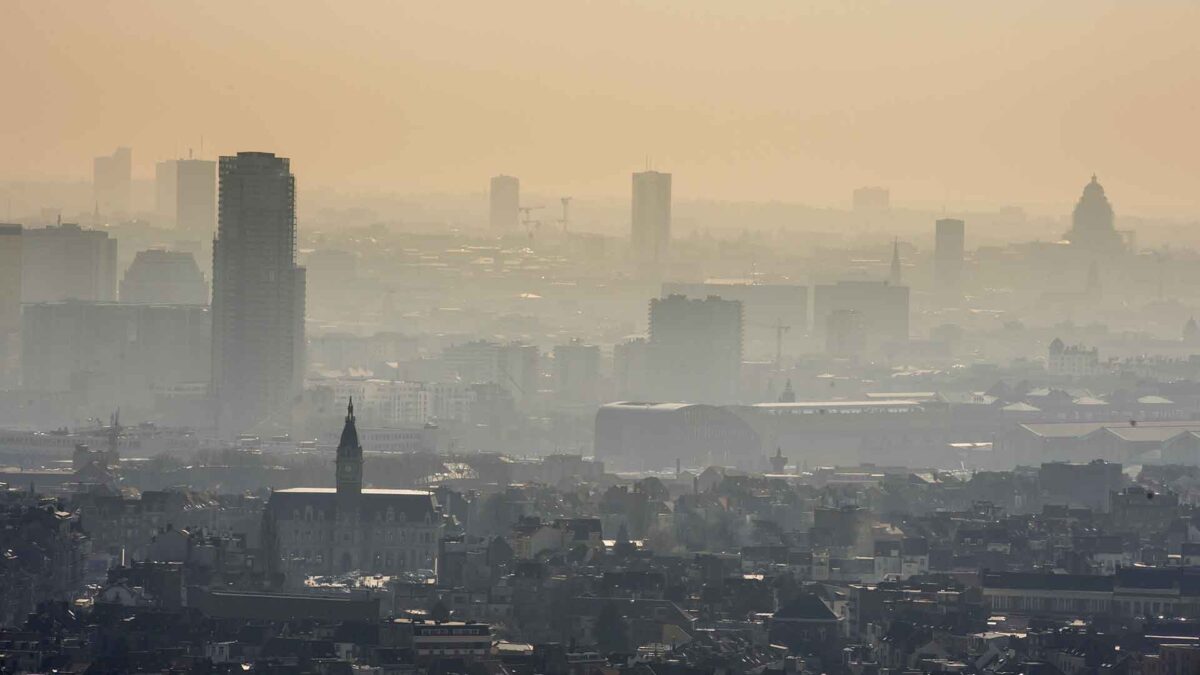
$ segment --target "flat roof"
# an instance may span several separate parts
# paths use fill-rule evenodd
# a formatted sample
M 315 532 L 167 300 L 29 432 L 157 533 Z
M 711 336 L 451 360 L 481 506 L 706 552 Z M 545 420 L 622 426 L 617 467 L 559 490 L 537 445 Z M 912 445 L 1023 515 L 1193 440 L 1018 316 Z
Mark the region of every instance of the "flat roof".
M 365 488 L 360 491 L 364 494 L 393 495 L 424 496 L 429 496 L 433 492 L 426 490 L 398 489 L 387 489 Z M 311 487 L 300 487 L 298 488 L 289 488 L 274 490 L 275 493 L 303 494 L 333 494 L 337 492 L 336 488 Z

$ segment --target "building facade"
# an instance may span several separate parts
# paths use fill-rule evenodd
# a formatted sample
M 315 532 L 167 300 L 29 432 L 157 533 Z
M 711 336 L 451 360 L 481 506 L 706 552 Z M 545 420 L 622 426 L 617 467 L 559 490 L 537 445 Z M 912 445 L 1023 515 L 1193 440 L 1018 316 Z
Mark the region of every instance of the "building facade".
M 671 231 L 671 196 L 672 174 L 654 171 L 646 171 L 632 175 L 632 217 L 631 244 L 635 262 L 666 263 L 668 259 Z
M 218 431 L 226 437 L 256 428 L 277 429 L 289 425 L 291 406 L 301 387 L 304 363 L 305 270 L 296 264 L 295 182 L 288 159 L 262 152 L 244 152 L 220 159 L 219 229 L 213 244 L 213 300 L 212 385 Z
M 122 279 L 120 287 L 120 299 L 123 304 L 207 305 L 209 300 L 209 287 L 192 254 L 187 252 L 152 249 L 138 252 Z
M 949 294 L 958 294 L 961 290 L 964 251 L 965 245 L 965 224 L 962 219 L 938 219 L 935 224 L 934 281 L 934 291 Z
M 349 405 L 336 455 L 335 488 L 292 488 L 273 492 L 264 511 L 263 534 L 271 573 L 282 575 L 288 584 L 298 584 L 309 575 L 325 575 L 356 570 L 368 573 L 394 575 L 408 571 L 437 570 L 439 545 L 443 528 L 441 510 L 432 492 L 416 490 L 369 489 L 363 487 L 363 450 L 359 441 L 352 401 Z
M 520 223 L 520 200 L 519 196 L 520 184 L 518 178 L 505 175 L 491 177 L 489 193 L 489 225 L 494 230 L 511 232 L 518 230 Z
M 93 178 L 95 210 L 105 216 L 111 217 L 128 215 L 131 210 L 131 149 L 127 147 L 119 147 L 111 155 L 95 157 L 93 164 Z
M 723 404 L 733 402 L 738 395 L 743 347 L 743 316 L 742 303 L 713 296 L 700 300 L 674 295 L 649 301 L 649 365 L 651 395 L 657 400 Z
M 25 229 L 22 234 L 22 303 L 57 302 L 72 300 L 99 302 L 109 302 L 117 300 L 117 240 L 102 231 L 85 229 L 76 224 L 64 224 L 45 228 Z

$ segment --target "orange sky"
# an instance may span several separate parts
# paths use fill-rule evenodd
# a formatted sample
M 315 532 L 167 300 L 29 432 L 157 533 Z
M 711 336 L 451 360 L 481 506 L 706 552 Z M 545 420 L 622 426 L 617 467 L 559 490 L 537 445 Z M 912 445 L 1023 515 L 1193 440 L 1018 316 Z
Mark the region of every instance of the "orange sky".
M 969 0 L 584 2 L 337 2 L 5 0 L 0 6 L 0 179 L 88 177 L 91 157 L 122 143 L 134 147 L 136 175 L 150 177 L 154 160 L 184 153 L 204 136 L 207 155 L 259 148 L 290 156 L 301 184 L 392 190 L 402 193 L 483 191 L 491 173 L 518 174 L 528 189 L 579 195 L 626 195 L 631 172 L 651 157 L 656 167 L 674 172 L 679 198 L 775 200 L 842 206 L 856 185 L 887 184 L 899 205 L 981 207 L 1003 204 L 1058 205 L 1072 202 L 1092 171 L 1098 172 L 1119 210 L 1194 216 L 1200 205 L 1200 4 L 1192 2 L 1079 0 L 979 2 Z

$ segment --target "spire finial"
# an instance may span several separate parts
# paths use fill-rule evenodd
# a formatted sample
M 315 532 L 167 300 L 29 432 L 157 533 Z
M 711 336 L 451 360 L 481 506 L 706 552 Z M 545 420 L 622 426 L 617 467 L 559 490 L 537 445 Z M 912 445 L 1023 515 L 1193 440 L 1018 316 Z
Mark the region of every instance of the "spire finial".
M 347 421 L 352 421 L 354 418 L 354 413 L 353 398 L 351 395 L 349 398 L 347 413 Z

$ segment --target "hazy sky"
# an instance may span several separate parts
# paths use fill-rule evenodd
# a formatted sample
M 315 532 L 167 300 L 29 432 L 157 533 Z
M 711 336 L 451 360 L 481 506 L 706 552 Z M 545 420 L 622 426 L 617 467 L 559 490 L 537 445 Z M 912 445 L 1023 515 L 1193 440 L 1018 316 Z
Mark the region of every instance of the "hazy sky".
M 251 148 L 290 155 L 301 184 L 396 190 L 403 193 L 483 191 L 489 174 L 518 174 L 528 189 L 583 195 L 626 195 L 631 171 L 652 163 L 674 173 L 677 196 L 845 204 L 858 184 L 887 184 L 900 205 L 1062 204 L 1074 200 L 1092 171 L 1098 172 L 1119 209 L 1193 216 L 1200 206 L 1200 2 L 1067 0 L 1029 1 L 911 0 L 893 2 L 706 0 L 671 2 L 332 2 L 3 0 L 0 4 L 0 178 L 87 178 L 92 157 L 122 143 L 134 147 L 135 175 L 151 177 L 154 160 L 184 153 L 204 136 L 207 155 Z

